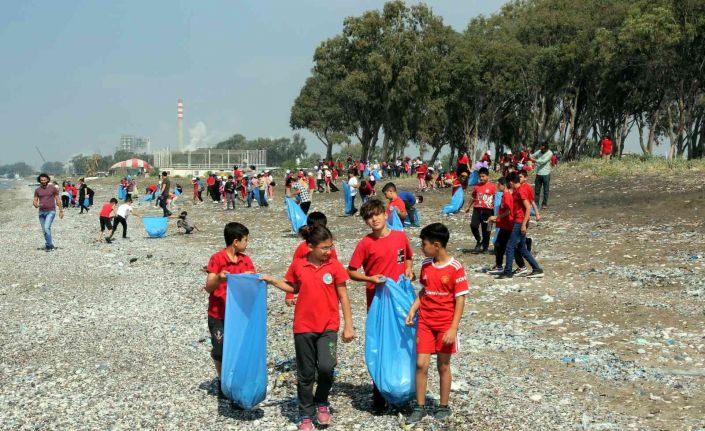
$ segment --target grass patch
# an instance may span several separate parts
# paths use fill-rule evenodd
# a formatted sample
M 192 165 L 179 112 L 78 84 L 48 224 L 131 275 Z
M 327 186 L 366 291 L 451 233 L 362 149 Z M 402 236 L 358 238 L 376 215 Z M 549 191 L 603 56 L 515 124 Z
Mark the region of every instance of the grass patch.
M 671 173 L 690 171 L 705 171 L 705 160 L 701 159 L 693 160 L 678 159 L 668 160 L 663 157 L 626 155 L 619 159 L 612 159 L 608 163 L 596 158 L 586 158 L 574 161 L 559 163 L 559 170 L 576 170 L 582 172 L 589 172 L 598 177 L 626 176 L 633 175 L 655 173 Z

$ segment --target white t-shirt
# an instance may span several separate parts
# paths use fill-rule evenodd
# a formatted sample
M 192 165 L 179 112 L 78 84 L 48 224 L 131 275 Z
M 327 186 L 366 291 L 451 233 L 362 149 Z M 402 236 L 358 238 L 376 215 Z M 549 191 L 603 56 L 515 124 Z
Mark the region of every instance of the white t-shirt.
M 358 188 L 357 188 L 359 185 L 357 177 L 353 176 L 348 181 L 348 185 L 350 186 L 350 190 L 351 196 L 356 196 L 358 192 Z
M 130 204 L 121 204 L 118 208 L 116 214 L 126 219 L 132 210 L 133 210 Z

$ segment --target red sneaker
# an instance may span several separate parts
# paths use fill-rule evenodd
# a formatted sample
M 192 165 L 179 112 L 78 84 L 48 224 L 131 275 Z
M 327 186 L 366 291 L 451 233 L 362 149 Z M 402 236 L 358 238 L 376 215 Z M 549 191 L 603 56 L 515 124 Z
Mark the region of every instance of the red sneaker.
M 298 424 L 297 427 L 298 430 L 314 430 L 315 428 L 311 419 L 311 418 L 307 417 L 303 417 Z
M 331 415 L 328 406 L 322 405 L 321 405 L 317 407 L 316 418 L 318 424 L 323 425 L 329 425 L 331 420 Z

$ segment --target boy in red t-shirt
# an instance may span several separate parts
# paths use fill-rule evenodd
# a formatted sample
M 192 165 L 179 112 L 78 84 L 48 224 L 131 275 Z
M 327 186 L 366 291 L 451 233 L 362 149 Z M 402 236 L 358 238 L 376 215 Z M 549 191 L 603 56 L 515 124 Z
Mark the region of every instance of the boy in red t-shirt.
M 315 225 L 327 226 L 327 217 L 322 212 L 316 211 L 307 215 L 307 221 L 306 226 L 311 227 Z M 292 263 L 298 259 L 306 258 L 307 255 L 310 251 L 307 243 L 304 239 L 296 249 L 292 258 Z M 285 296 L 285 303 L 289 306 L 296 305 L 296 295 L 287 292 Z M 338 259 L 336 249 L 333 247 L 330 254 L 331 259 Z M 303 228 L 298 234 L 302 236 Z
M 463 310 L 468 287 L 465 271 L 461 263 L 447 253 L 446 248 L 450 235 L 446 226 L 440 223 L 433 223 L 421 229 L 422 250 L 426 258 L 422 263 L 420 281 L 423 286 L 407 315 L 406 324 L 413 327 L 417 309 L 419 313 L 417 329 L 416 403 L 415 407 L 406 420 L 406 424 L 415 424 L 422 420 L 425 413 L 425 402 L 430 355 L 436 354 L 440 381 L 440 403 L 434 414 L 435 420 L 443 421 L 452 414 L 448 405 L 452 379 L 450 364 L 451 355 L 458 351 L 458 329 Z
M 533 270 L 531 274 L 527 275 L 528 278 L 542 278 L 544 274 L 543 270 L 527 248 L 526 241 L 526 234 L 531 213 L 533 194 L 528 184 L 522 185 L 518 174 L 513 173 L 507 178 L 513 190 L 512 194 L 513 200 L 511 217 L 513 221 L 513 226 L 505 253 L 506 260 L 504 270 L 498 277 L 499 280 L 510 279 L 514 276 L 512 269 L 515 251 L 519 251 L 524 259 L 529 262 Z
M 386 198 L 389 202 L 386 208 L 386 212 L 385 213 L 387 218 L 391 213 L 392 207 L 395 207 L 397 209 L 397 213 L 399 217 L 402 221 L 406 219 L 407 215 L 406 207 L 404 202 L 398 195 L 396 187 L 394 183 L 390 182 L 384 186 L 382 190 Z
M 483 167 L 478 170 L 478 183 L 473 187 L 472 198 L 472 204 L 473 210 L 471 222 L 471 230 L 476 242 L 474 252 L 479 253 L 488 252 L 490 236 L 488 218 L 492 216 L 494 211 L 494 196 L 496 192 L 496 186 L 489 181 L 489 170 Z M 469 202 L 466 211 L 470 212 L 470 204 Z M 482 233 L 480 233 L 480 225 L 482 228 Z
M 293 329 L 297 368 L 297 392 L 299 404 L 298 430 L 314 430 L 313 420 L 314 414 L 319 425 L 329 425 L 331 420 L 328 398 L 334 379 L 334 369 L 337 363 L 336 354 L 337 337 L 340 326 L 340 310 L 342 309 L 345 324 L 341 340 L 346 343 L 352 341 L 354 337 L 351 309 L 346 284 L 349 277 L 345 269 L 337 259 L 332 259 L 333 239 L 331 232 L 324 226 L 316 225 L 311 227 L 305 226 L 301 229 L 309 251 L 304 259 L 297 259 L 291 263 L 283 281 L 264 275 L 263 280 L 285 292 L 299 294 L 294 313 Z M 314 382 L 316 386 L 315 395 L 313 390 Z
M 487 220 L 490 222 L 496 222 L 496 227 L 500 229 L 495 240 L 495 245 L 494 249 L 495 255 L 495 266 L 487 273 L 493 275 L 497 275 L 503 272 L 503 259 L 507 244 L 513 228 L 513 221 L 511 217 L 513 202 L 513 198 L 505 177 L 499 177 L 497 184 L 497 190 L 503 193 L 499 209 L 497 215 L 492 216 Z
M 115 206 L 117 205 L 118 201 L 116 198 L 111 198 L 109 202 L 104 204 L 99 214 L 100 231 L 98 234 L 97 241 L 102 241 L 106 229 L 110 231 L 112 230 L 111 219 L 114 215 Z
M 223 397 L 220 385 L 221 367 L 223 347 L 225 310 L 227 291 L 227 274 L 255 273 L 255 268 L 250 258 L 244 254 L 248 246 L 249 229 L 240 223 L 230 222 L 224 227 L 224 236 L 226 247 L 212 255 L 209 260 L 207 267 L 208 274 L 204 290 L 209 293 L 208 318 L 208 326 L 210 331 L 212 347 L 211 356 L 214 362 L 218 378 L 217 382 L 219 394 Z
M 348 274 L 352 280 L 366 282 L 366 297 L 368 311 L 374 297 L 376 286 L 384 283 L 385 278 L 390 278 L 396 281 L 403 274 L 409 279 L 413 279 L 412 249 L 405 232 L 392 230 L 387 227 L 384 204 L 377 198 L 368 200 L 360 209 L 360 214 L 367 225 L 371 228 L 372 232 L 361 239 L 355 249 L 348 265 Z M 373 383 L 373 412 L 380 413 L 386 408 L 386 401 Z M 365 273 L 357 272 L 362 267 Z

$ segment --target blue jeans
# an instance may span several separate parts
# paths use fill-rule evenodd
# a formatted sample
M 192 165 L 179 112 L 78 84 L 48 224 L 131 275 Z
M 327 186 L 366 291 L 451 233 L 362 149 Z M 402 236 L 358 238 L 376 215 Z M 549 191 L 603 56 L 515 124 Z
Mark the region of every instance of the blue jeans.
M 513 268 L 515 250 L 518 249 L 521 255 L 531 266 L 533 270 L 539 270 L 541 269 L 538 263 L 526 247 L 526 235 L 521 233 L 521 223 L 514 223 L 512 231 L 506 247 L 505 256 L 506 264 L 505 262 L 504 273 L 508 275 L 512 275 L 512 266 Z
M 52 248 L 53 246 L 51 228 L 53 222 L 57 211 L 39 211 L 39 220 L 42 227 L 45 240 L 45 244 L 46 248 Z

